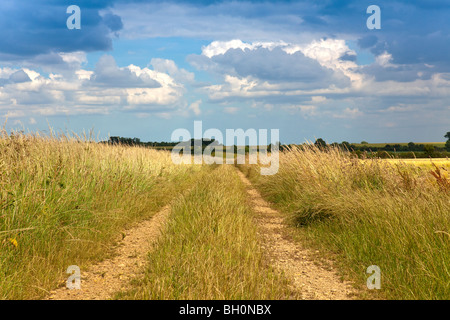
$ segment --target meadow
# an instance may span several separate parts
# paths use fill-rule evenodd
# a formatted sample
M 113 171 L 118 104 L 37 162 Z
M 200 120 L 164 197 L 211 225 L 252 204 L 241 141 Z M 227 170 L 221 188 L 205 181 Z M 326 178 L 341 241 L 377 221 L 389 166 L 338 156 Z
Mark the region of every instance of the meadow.
M 150 218 L 163 207 L 170 204 L 170 213 L 166 227 L 154 250 L 149 255 L 142 277 L 132 280 L 130 289 L 116 293 L 116 299 L 297 299 L 283 274 L 272 268 L 262 247 L 244 186 L 233 165 L 173 165 L 170 152 L 135 146 L 113 145 L 97 143 L 84 136 L 24 134 L 8 134 L 1 132 L 0 140 L 0 299 L 37 299 L 46 297 L 51 290 L 64 285 L 67 278 L 65 271 L 69 265 L 77 265 L 82 269 L 112 255 L 111 248 L 121 240 L 124 230 L 136 223 Z M 333 259 L 342 277 L 352 281 L 360 291 L 359 299 L 447 299 L 450 295 L 450 163 L 448 159 L 361 159 L 337 147 L 320 148 L 310 145 L 291 148 L 281 153 L 279 171 L 276 175 L 262 176 L 259 165 L 236 165 L 270 203 L 284 215 L 298 244 L 317 249 L 322 256 Z M 382 276 L 382 290 L 368 291 L 366 285 L 366 268 L 372 265 L 379 265 Z
M 353 280 L 361 288 L 365 288 L 367 276 L 366 269 L 372 265 L 380 266 L 382 278 L 382 290 L 365 297 L 393 299 L 447 299 L 450 295 L 450 189 L 448 159 L 419 161 L 369 159 L 361 160 L 344 151 L 334 147 L 323 149 L 310 146 L 303 148 L 293 148 L 280 155 L 280 168 L 278 174 L 271 176 L 259 176 L 257 166 L 243 165 L 239 167 L 274 206 L 285 213 L 299 240 L 335 259 L 343 276 Z
M 3 132 L 0 139 L 0 299 L 34 299 L 43 297 L 67 279 L 66 268 L 71 265 L 77 265 L 81 268 L 107 257 L 110 253 L 108 249 L 121 238 L 121 230 L 138 221 L 149 218 L 163 206 L 194 183 L 200 168 L 186 165 L 178 167 L 171 162 L 170 153 L 135 147 L 111 146 L 94 143 L 87 137 L 69 137 L 65 135 L 46 136 L 15 134 L 9 135 Z
M 0 231 L 0 299 L 38 299 L 47 297 L 51 290 L 65 286 L 68 276 L 65 272 L 68 266 L 77 265 L 82 270 L 113 255 L 113 248 L 123 237 L 123 230 L 151 217 L 165 205 L 170 204 L 171 216 L 155 251 L 150 254 L 145 279 L 136 279 L 131 284 L 134 289 L 117 293 L 117 299 L 289 299 L 295 296 L 288 288 L 286 279 L 269 266 L 260 247 L 250 208 L 246 201 L 244 188 L 233 166 L 188 165 L 173 165 L 170 152 L 133 146 L 98 144 L 85 137 L 61 135 L 41 136 L 37 134 L 5 134 L 0 137 L 1 196 Z

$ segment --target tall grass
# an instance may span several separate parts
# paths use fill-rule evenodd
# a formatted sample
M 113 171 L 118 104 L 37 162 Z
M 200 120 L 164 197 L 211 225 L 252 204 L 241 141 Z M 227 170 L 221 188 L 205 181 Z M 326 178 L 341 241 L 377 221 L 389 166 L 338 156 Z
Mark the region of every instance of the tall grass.
M 149 217 L 191 183 L 198 168 L 191 166 L 176 166 L 171 163 L 170 153 L 133 147 L 103 145 L 81 139 L 64 136 L 43 137 L 38 134 L 7 134 L 3 132 L 0 137 L 0 299 L 33 299 L 42 297 L 66 279 L 65 271 L 69 265 L 84 266 L 109 255 L 107 247 L 117 240 L 120 230 L 134 222 Z
M 419 167 L 399 161 L 391 162 L 378 159 L 364 160 L 354 159 L 347 153 L 335 148 L 321 150 L 313 146 L 303 148 L 294 148 L 280 155 L 280 166 L 278 174 L 271 176 L 260 176 L 257 166 L 240 166 L 267 198 L 288 214 L 293 225 L 297 226 L 300 234 L 313 245 L 320 247 L 325 251 L 335 253 L 343 270 L 364 288 L 367 279 L 366 268 L 371 265 L 379 265 L 382 275 L 382 287 L 379 297 L 391 299 L 448 299 L 450 295 L 450 181 L 445 167 L 434 166 L 432 171 L 425 167 Z
M 134 289 L 118 295 L 119 299 L 287 299 L 291 297 L 286 281 L 268 266 L 259 243 L 257 232 L 246 197 L 246 191 L 232 166 L 221 166 L 205 174 L 200 183 L 193 188 L 190 193 L 177 201 L 173 206 L 168 225 L 156 249 L 149 254 L 149 261 L 144 278 L 134 281 Z

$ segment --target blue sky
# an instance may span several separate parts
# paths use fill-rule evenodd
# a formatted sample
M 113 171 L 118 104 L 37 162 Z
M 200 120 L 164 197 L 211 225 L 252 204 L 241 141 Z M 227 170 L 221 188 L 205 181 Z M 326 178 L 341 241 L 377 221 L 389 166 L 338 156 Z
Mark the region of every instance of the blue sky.
M 140 138 L 144 141 L 169 141 L 174 129 L 185 128 L 193 132 L 194 120 L 203 120 L 203 128 L 234 129 L 279 129 L 281 143 L 299 143 L 321 137 L 329 142 L 408 142 L 445 141 L 443 135 L 450 130 L 450 23 L 450 2 L 441 0 L 414 1 L 406 0 L 375 1 L 355 0 L 235 1 L 53 0 L 24 1 L 2 0 L 0 4 L 0 120 L 6 121 L 7 130 L 44 131 L 50 126 L 55 130 L 80 132 L 92 130 L 100 138 L 117 135 Z M 77 4 L 81 10 L 81 30 L 68 30 L 66 8 Z M 368 29 L 366 8 L 373 3 L 381 8 L 381 29 Z

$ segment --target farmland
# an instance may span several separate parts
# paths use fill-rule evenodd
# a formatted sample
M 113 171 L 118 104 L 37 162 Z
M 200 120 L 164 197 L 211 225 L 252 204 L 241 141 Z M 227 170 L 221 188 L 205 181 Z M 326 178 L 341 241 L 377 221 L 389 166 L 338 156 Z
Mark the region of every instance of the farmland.
M 408 143 L 363 143 L 365 144 L 358 143 L 354 143 L 355 146 L 360 147 L 365 146 L 371 148 L 383 148 L 387 146 L 385 145 L 399 145 L 405 147 L 409 146 L 408 145 Z M 444 148 L 445 146 L 445 142 L 416 142 L 415 144 L 431 145 L 432 146 L 439 148 Z
M 261 165 L 216 165 L 174 164 L 168 151 L 136 146 L 100 144 L 83 137 L 25 135 L 21 134 L 9 135 L 4 132 L 0 139 L 1 191 L 0 236 L 0 298 L 5 299 L 38 299 L 52 297 L 95 299 L 96 282 L 114 275 L 118 287 L 111 292 L 103 291 L 111 299 L 280 299 L 336 298 L 338 293 L 347 299 L 445 299 L 450 295 L 448 265 L 450 261 L 450 187 L 448 159 L 360 159 L 349 151 L 336 147 L 321 148 L 313 145 L 296 147 L 281 152 L 278 174 L 261 176 Z M 124 275 L 121 271 L 96 271 L 96 265 L 137 265 L 131 249 L 122 257 L 116 252 L 118 244 L 138 230 L 133 228 L 152 222 L 165 209 L 163 228 L 151 248 L 143 248 L 139 271 Z M 83 279 L 82 286 L 92 283 L 89 295 L 67 295 L 65 270 L 72 264 L 91 276 Z M 379 266 L 382 276 L 382 290 L 367 290 L 365 269 L 372 265 Z M 335 266 L 333 271 L 320 267 L 323 261 Z M 99 280 L 90 281 L 99 275 Z

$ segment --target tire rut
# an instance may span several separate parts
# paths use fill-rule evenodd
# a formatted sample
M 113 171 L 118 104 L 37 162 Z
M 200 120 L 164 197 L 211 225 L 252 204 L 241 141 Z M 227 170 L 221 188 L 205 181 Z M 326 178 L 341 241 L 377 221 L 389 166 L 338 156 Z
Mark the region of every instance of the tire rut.
M 326 260 L 328 268 L 314 261 L 312 251 L 303 247 L 288 236 L 287 226 L 281 213 L 271 208 L 268 202 L 263 199 L 258 191 L 253 187 L 251 183 L 240 170 L 237 170 L 240 177 L 243 182 L 247 187 L 247 191 L 253 209 L 255 213 L 255 218 L 260 230 L 259 232 L 262 239 L 262 246 L 268 255 L 271 264 L 277 269 L 282 272 L 291 280 L 292 290 L 299 293 L 303 300 L 350 300 L 354 294 L 354 290 L 349 282 L 343 282 L 339 280 L 339 276 L 332 270 L 332 263 Z
M 81 270 L 81 284 L 80 289 L 67 289 L 65 281 L 62 287 L 50 292 L 46 300 L 106 300 L 111 299 L 116 292 L 126 290 L 129 284 L 130 280 L 142 273 L 147 260 L 147 255 L 161 234 L 170 212 L 170 206 L 166 206 L 151 218 L 142 222 L 139 222 L 136 226 L 125 231 L 122 241 L 115 248 L 114 256 L 91 266 L 86 270 Z

